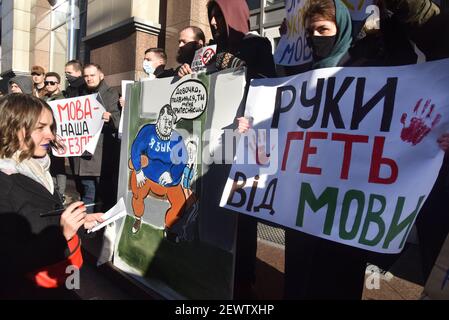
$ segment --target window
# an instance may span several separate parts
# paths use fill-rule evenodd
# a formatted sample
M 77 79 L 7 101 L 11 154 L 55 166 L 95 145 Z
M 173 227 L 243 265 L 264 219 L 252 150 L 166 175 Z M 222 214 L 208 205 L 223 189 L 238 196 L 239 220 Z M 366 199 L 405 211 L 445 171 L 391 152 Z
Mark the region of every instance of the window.
M 270 7 L 271 6 L 280 4 L 284 4 L 285 1 L 283 0 L 266 0 L 266 7 Z
M 253 10 L 256 7 L 263 10 L 256 10 L 251 13 L 250 22 L 250 30 L 256 31 L 260 34 L 269 38 L 272 43 L 273 48 L 276 47 L 280 37 L 278 29 L 282 21 L 285 16 L 285 0 L 252 0 L 254 1 L 247 0 L 248 4 L 251 5 L 251 1 L 253 6 L 249 8 Z M 261 4 L 263 4 L 263 8 L 261 8 Z
M 50 70 L 63 74 L 65 62 L 67 57 L 68 41 L 67 14 L 69 5 L 68 1 L 55 1 L 55 5 L 53 5 L 51 13 L 51 34 L 50 57 Z
M 250 10 L 259 9 L 260 9 L 260 7 L 261 1 L 259 0 L 247 0 L 247 3 Z

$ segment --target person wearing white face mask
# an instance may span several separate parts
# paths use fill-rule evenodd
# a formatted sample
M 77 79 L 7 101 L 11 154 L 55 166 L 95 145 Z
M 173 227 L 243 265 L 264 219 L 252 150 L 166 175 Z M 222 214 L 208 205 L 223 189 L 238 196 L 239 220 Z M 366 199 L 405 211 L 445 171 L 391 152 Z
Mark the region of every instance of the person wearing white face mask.
M 164 49 L 158 48 L 150 48 L 145 51 L 145 54 L 142 67 L 145 72 L 148 76 L 149 79 L 170 77 L 174 76 L 175 72 L 171 69 L 164 69 L 167 62 L 167 56 Z
M 161 78 L 172 77 L 175 75 L 175 71 L 172 69 L 164 69 L 167 62 L 167 56 L 163 48 L 150 48 L 145 51 L 144 55 L 144 59 L 142 64 L 142 68 L 147 76 L 147 77 L 139 79 L 142 81 L 152 80 L 156 78 Z M 125 100 L 120 96 L 119 103 L 121 108 L 124 108 L 125 104 Z

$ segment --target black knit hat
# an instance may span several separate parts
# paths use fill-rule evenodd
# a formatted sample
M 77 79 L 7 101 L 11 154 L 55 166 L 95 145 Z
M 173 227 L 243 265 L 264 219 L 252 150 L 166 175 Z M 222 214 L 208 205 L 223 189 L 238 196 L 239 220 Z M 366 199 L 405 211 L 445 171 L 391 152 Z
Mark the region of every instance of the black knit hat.
M 27 94 L 32 94 L 33 92 L 33 83 L 30 77 L 26 76 L 16 76 L 9 81 L 9 85 L 12 85 L 10 84 L 15 83 L 22 91 L 22 93 Z

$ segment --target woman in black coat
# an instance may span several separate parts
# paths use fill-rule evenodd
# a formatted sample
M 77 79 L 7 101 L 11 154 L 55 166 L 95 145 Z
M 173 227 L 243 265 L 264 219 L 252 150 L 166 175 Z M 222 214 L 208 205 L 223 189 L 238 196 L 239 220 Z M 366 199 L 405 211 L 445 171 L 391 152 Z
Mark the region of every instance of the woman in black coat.
M 83 202 L 75 202 L 64 209 L 60 196 L 53 184 L 52 178 L 49 172 L 50 162 L 48 151 L 55 143 L 55 125 L 51 108 L 42 100 L 28 95 L 12 94 L 0 99 L 0 236 L 1 244 L 0 248 L 2 283 L 0 287 L 0 297 L 6 299 L 24 298 L 29 299 L 56 298 L 67 298 L 69 291 L 66 290 L 66 278 L 74 273 L 74 268 L 80 268 L 82 264 L 81 245 L 77 232 L 80 227 L 91 228 L 101 220 L 101 214 L 86 215 L 86 209 Z M 60 214 L 49 216 L 42 216 L 46 213 L 61 209 Z
M 312 236 L 295 230 L 287 229 L 285 249 L 285 299 L 361 299 L 363 290 L 366 263 L 384 259 L 381 255 Z M 340 66 L 368 66 L 397 65 L 411 63 L 407 47 L 401 42 L 392 47 L 385 46 L 386 52 L 379 50 L 368 55 L 369 50 L 360 50 L 364 43 L 355 43 L 351 48 L 351 25 L 349 12 L 340 0 L 312 0 L 304 15 L 305 25 L 313 54 L 312 69 Z M 397 23 L 404 26 L 404 33 L 391 34 L 384 30 L 384 38 L 389 39 L 400 36 L 413 38 L 429 59 L 432 55 L 423 44 L 423 30 L 432 35 L 428 25 L 438 14 L 438 10 L 429 0 L 386 0 L 384 4 L 395 12 L 393 19 L 397 19 Z M 418 232 L 420 236 L 420 242 L 429 242 L 425 249 L 438 252 L 447 233 L 447 223 L 437 228 L 430 224 L 443 220 L 443 214 L 437 219 L 437 210 L 428 210 L 424 208 L 441 204 L 441 193 L 434 191 L 445 186 L 447 195 L 447 186 L 441 174 L 418 219 Z M 449 151 L 449 136 L 445 133 L 437 141 L 442 151 Z M 424 230 L 429 235 L 425 238 L 421 236 Z M 422 216 L 428 225 L 419 222 Z M 447 165 L 443 165 L 442 172 L 447 171 Z M 441 46 L 447 47 L 447 42 L 442 41 Z M 439 58 L 445 56 L 440 49 Z M 441 228 L 445 228 L 444 232 L 439 232 Z M 433 254 L 433 263 L 437 255 Z M 404 49 L 400 54 L 396 51 Z M 436 203 L 435 196 L 440 200 Z M 425 261 L 432 260 L 425 257 Z

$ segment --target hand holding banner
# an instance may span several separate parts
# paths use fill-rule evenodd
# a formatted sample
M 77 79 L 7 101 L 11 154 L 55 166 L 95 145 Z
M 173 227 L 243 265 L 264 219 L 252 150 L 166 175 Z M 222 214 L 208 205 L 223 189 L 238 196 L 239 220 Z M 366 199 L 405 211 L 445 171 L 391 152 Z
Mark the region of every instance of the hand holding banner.
M 401 251 L 416 218 L 431 190 L 438 175 L 444 155 L 436 140 L 449 130 L 449 95 L 446 87 L 449 82 L 449 59 L 403 67 L 325 68 L 286 78 L 252 80 L 245 113 L 254 118 L 254 130 L 249 132 L 257 138 L 242 139 L 221 202 L 221 206 L 329 240 L 380 253 L 397 253 Z

